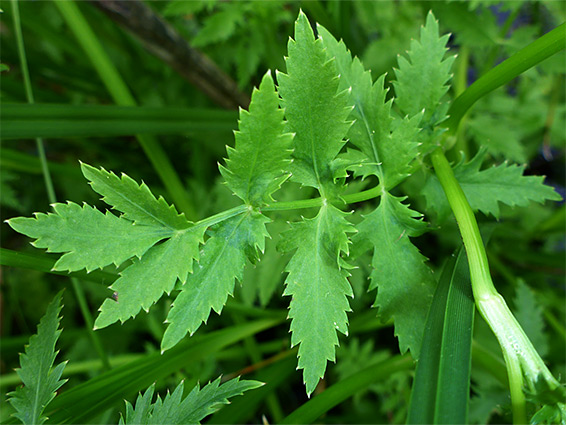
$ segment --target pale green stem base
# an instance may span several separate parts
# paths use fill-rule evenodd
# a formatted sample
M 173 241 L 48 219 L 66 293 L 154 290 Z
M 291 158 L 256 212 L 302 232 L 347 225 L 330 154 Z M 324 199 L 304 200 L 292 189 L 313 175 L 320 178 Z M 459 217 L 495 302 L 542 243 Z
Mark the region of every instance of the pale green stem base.
M 513 315 L 502 296 L 496 290 L 491 279 L 487 257 L 475 216 L 441 148 L 432 153 L 431 157 L 435 171 L 447 197 L 458 224 L 468 258 L 474 298 L 477 308 L 490 327 L 497 338 L 503 352 L 509 378 L 514 423 L 526 423 L 525 396 L 523 392 L 524 384 L 522 378 L 526 377 L 526 384 L 533 393 L 536 380 L 544 380 L 552 388 L 556 388 L 561 385 L 551 374 L 521 327 Z

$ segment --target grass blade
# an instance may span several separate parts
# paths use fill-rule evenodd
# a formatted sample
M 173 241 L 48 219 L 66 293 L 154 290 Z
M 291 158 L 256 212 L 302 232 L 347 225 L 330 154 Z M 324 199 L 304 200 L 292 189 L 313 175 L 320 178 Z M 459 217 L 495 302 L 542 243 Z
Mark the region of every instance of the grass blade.
M 57 260 L 48 254 L 29 253 L 11 250 L 4 248 L 0 248 L 0 265 L 5 266 L 16 267 L 45 272 L 59 275 L 75 277 L 84 280 L 100 283 L 111 283 L 118 278 L 117 274 L 112 273 L 100 270 L 96 270 L 89 273 L 83 270 L 71 273 L 64 271 L 58 271 L 52 270 Z
M 313 423 L 317 418 L 353 395 L 371 384 L 388 376 L 396 372 L 412 368 L 413 364 L 412 358 L 408 355 L 394 356 L 384 361 L 368 367 L 357 373 L 333 385 L 301 406 L 280 422 L 282 424 L 306 424 Z
M 457 255 L 450 259 L 443 271 L 429 314 L 413 387 L 408 419 L 407 423 L 412 424 L 462 423 L 467 423 L 467 419 L 471 365 L 471 350 L 474 309 L 474 304 L 465 252 L 462 248 Z
M 40 137 L 51 138 L 98 137 L 111 137 L 141 134 L 201 134 L 202 132 L 223 133 L 229 136 L 236 127 L 237 112 L 200 108 L 164 108 L 104 105 L 16 104 L 2 104 L 2 125 L 0 129 L 0 138 L 5 140 Z

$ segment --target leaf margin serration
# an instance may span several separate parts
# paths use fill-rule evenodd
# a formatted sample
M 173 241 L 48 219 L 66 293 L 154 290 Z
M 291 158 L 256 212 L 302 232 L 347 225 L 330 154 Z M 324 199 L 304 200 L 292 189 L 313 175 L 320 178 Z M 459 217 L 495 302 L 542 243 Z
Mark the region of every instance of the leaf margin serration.
M 110 289 L 114 291 L 115 297 L 105 299 L 99 310 L 99 314 L 95 321 L 94 329 L 101 329 L 119 321 L 123 324 L 127 320 L 136 316 L 142 309 L 146 311 L 162 297 L 164 293 L 169 295 L 174 288 L 178 279 L 184 284 L 188 277 L 193 271 L 193 261 L 199 261 L 199 249 L 204 240 L 205 226 L 194 226 L 183 231 L 179 231 L 166 241 L 151 249 L 121 272 L 119 278 L 111 284 Z M 139 281 L 146 292 L 127 287 Z M 153 268 L 154 282 L 145 282 Z M 137 303 L 131 303 L 131 298 L 141 297 Z M 123 291 L 121 285 L 127 285 Z M 125 299 L 128 304 L 123 304 Z
M 279 97 L 270 71 L 266 71 L 258 88 L 253 88 L 249 110 L 240 108 L 240 115 L 238 123 L 238 130 L 234 132 L 235 138 L 235 147 L 227 146 L 228 158 L 225 159 L 225 165 L 218 164 L 220 172 L 224 178 L 228 187 L 247 204 L 257 207 L 273 200 L 272 196 L 290 176 L 289 165 L 291 161 L 292 145 L 294 135 L 285 131 L 284 111 L 279 108 Z M 249 164 L 250 155 L 254 157 Z
M 335 361 L 335 349 L 339 344 L 337 330 L 348 336 L 348 322 L 347 313 L 351 311 L 347 297 L 353 297 L 353 291 L 347 278 L 349 274 L 347 269 L 351 267 L 342 259 L 342 254 L 348 256 L 350 241 L 347 234 L 356 232 L 354 226 L 346 220 L 347 214 L 330 204 L 324 204 L 314 218 L 291 223 L 291 228 L 283 233 L 278 249 L 283 252 L 295 251 L 285 269 L 287 273 L 283 295 L 292 297 L 289 307 L 288 317 L 291 321 L 290 330 L 292 334 L 291 347 L 299 345 L 298 358 L 298 369 L 303 369 L 303 381 L 306 387 L 306 393 L 310 396 L 325 373 L 327 361 Z M 335 295 L 334 303 L 340 306 L 328 305 L 319 309 L 328 314 L 334 307 L 334 316 L 327 322 L 323 322 L 321 315 L 316 314 L 314 307 L 318 305 L 316 297 L 310 299 L 306 296 L 302 297 L 301 290 L 313 283 L 300 273 L 306 270 L 316 276 L 325 266 L 332 279 L 318 279 L 316 291 L 323 291 L 331 280 L 335 287 L 329 289 L 340 289 L 339 293 L 327 292 L 323 300 Z M 305 229 L 310 232 L 309 226 L 316 224 L 315 236 L 317 249 L 306 247 L 309 242 L 304 236 L 299 239 L 299 234 Z M 322 344 L 315 344 L 311 348 L 312 332 L 317 339 L 319 327 L 328 334 L 328 341 L 320 341 L 325 344 L 325 354 L 321 350 Z M 319 235 L 321 222 L 327 218 L 337 221 Z M 307 259 L 314 252 L 317 257 L 308 261 L 309 269 L 299 262 Z M 302 324 L 304 312 L 317 315 Z M 337 240 L 327 245 L 332 232 Z M 325 258 L 317 258 L 320 251 Z M 322 249 L 318 249 L 320 244 Z
M 365 70 L 359 58 L 353 57 L 342 40 L 338 41 L 322 25 L 317 25 L 318 32 L 329 58 L 334 58 L 340 77 L 340 89 L 347 90 L 354 107 L 349 117 L 353 122 L 348 132 L 348 141 L 366 155 L 368 161 L 358 170 L 352 166 L 355 175 L 361 175 L 363 180 L 370 175 L 375 175 L 388 190 L 396 186 L 410 175 L 412 161 L 417 157 L 419 144 L 415 137 L 420 130 L 418 126 L 422 118 L 422 112 L 410 117 L 398 118 L 392 113 L 393 99 L 385 100 L 390 87 L 385 87 L 386 74 L 381 74 L 374 83 L 369 70 Z
M 327 58 L 320 38 L 316 38 L 306 15 L 301 10 L 295 24 L 294 39 L 290 37 L 288 43 L 288 55 L 285 59 L 286 65 L 286 73 L 276 71 L 278 90 L 281 99 L 281 105 L 285 112 L 288 128 L 295 136 L 291 179 L 301 184 L 314 187 L 323 192 L 323 196 L 334 196 L 334 177 L 330 163 L 346 143 L 345 137 L 351 124 L 347 119 L 352 107 L 348 102 L 347 90 L 338 90 L 339 78 L 334 61 Z
M 188 334 L 193 335 L 203 323 L 206 324 L 212 310 L 220 314 L 229 296 L 233 295 L 236 281 L 242 282 L 244 269 L 247 259 L 256 259 L 264 250 L 266 237 L 270 237 L 265 225 L 272 220 L 258 212 L 250 209 L 243 213 L 220 223 L 213 229 L 213 233 L 205 243 L 201 253 L 197 270 L 192 273 L 181 287 L 181 291 L 173 302 L 165 323 L 169 324 L 162 338 L 161 349 L 162 353 L 171 348 Z M 197 290 L 199 294 L 205 290 L 218 289 L 204 299 L 194 296 L 193 292 Z M 205 283 L 210 280 L 210 273 L 214 278 L 215 287 L 204 287 Z M 227 258 L 232 260 L 232 270 L 227 270 Z M 190 304 L 195 302 L 199 303 L 189 309 Z M 221 250 L 220 255 L 215 252 L 216 248 Z M 231 233 L 227 237 L 224 232 Z M 228 249 L 228 255 L 223 251 Z M 218 276 L 217 272 L 224 275 Z
M 139 184 L 133 179 L 123 172 L 120 178 L 111 171 L 107 171 L 103 167 L 97 168 L 85 163 L 80 162 L 81 171 L 91 187 L 95 192 L 102 196 L 102 200 L 112 208 L 122 213 L 122 217 L 126 218 L 138 224 L 158 225 L 178 230 L 188 227 L 192 224 L 185 218 L 184 213 L 179 214 L 174 205 L 169 205 L 163 197 L 156 198 L 148 187 L 143 181 Z M 129 190 L 140 197 L 131 199 L 125 193 Z M 142 207 L 141 202 L 148 202 L 146 208 Z
M 14 230 L 36 240 L 31 243 L 35 248 L 44 248 L 50 253 L 63 253 L 53 267 L 55 271 L 77 271 L 84 268 L 88 272 L 113 264 L 117 267 L 132 257 L 140 257 L 161 240 L 171 237 L 168 229 L 155 226 L 138 225 L 128 220 L 120 218 L 108 211 L 104 213 L 96 208 L 85 203 L 81 206 L 73 202 L 51 204 L 54 212 L 44 213 L 34 213 L 34 217 L 16 217 L 6 221 Z M 94 226 L 103 227 L 112 225 L 112 229 L 108 228 L 105 235 L 95 231 L 90 235 L 93 242 L 98 239 L 98 243 L 89 243 L 85 242 L 71 246 L 74 239 L 85 239 L 83 234 Z M 130 243 L 134 242 L 133 234 L 137 234 L 139 246 L 135 249 L 125 250 L 122 237 L 130 236 Z M 61 232 L 66 229 L 75 231 L 75 237 L 61 238 Z M 113 245 L 108 244 L 108 238 L 116 239 Z M 40 223 L 53 222 L 49 227 Z M 114 247 L 112 251 L 109 246 Z

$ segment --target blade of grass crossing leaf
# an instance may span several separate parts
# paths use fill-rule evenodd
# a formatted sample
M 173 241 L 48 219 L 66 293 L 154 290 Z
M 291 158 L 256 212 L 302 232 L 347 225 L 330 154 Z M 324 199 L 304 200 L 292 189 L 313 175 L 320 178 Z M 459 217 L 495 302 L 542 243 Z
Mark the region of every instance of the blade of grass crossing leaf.
M 47 254 L 28 253 L 10 250 L 5 248 L 0 248 L 0 266 L 17 267 L 22 268 L 60 275 L 69 276 L 69 273 L 65 271 L 55 271 L 54 267 L 56 260 Z M 110 283 L 117 279 L 118 275 L 104 271 L 96 270 L 88 273 L 85 270 L 72 273 L 70 275 L 80 279 L 100 283 Z
M 408 355 L 398 355 L 368 367 L 357 373 L 333 385 L 301 406 L 283 420 L 280 424 L 309 424 L 314 422 L 323 414 L 352 396 L 357 392 L 364 389 L 373 383 L 382 380 L 396 372 L 411 369 L 413 365 L 413 359 Z
M 408 420 L 408 424 L 426 424 L 467 423 L 471 365 L 471 352 L 474 306 L 465 251 L 461 249 L 456 257 L 451 258 L 444 268 L 427 321 L 424 338 L 413 387 Z
M 72 31 L 116 103 L 122 106 L 136 106 L 134 98 L 111 61 L 75 2 L 71 1 L 59 2 L 55 2 L 66 23 Z M 180 210 L 186 213 L 188 218 L 195 218 L 195 209 L 188 197 L 181 181 L 168 158 L 156 139 L 147 135 L 138 135 L 137 138 L 172 199 Z
M 62 394 L 51 404 L 48 413 L 51 423 L 84 423 L 106 409 L 121 405 L 123 399 L 131 397 L 135 393 L 146 389 L 155 381 L 170 375 L 185 366 L 207 357 L 244 338 L 270 328 L 282 322 L 280 318 L 255 321 L 214 332 L 201 337 L 197 336 L 188 341 L 179 344 L 162 355 L 158 352 L 150 354 L 141 359 L 109 371 L 71 389 Z

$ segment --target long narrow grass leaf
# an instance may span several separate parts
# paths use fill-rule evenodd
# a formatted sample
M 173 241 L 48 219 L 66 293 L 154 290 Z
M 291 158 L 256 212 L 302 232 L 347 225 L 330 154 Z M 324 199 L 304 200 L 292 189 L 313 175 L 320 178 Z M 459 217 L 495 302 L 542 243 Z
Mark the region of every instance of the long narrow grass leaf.
M 382 380 L 396 372 L 411 369 L 413 364 L 412 358 L 408 355 L 399 356 L 398 355 L 368 367 L 328 388 L 323 392 L 305 403 L 280 422 L 282 424 L 309 424 L 314 422 L 322 415 L 345 400 L 351 397 L 357 392 L 366 388 L 373 383 Z
M 461 249 L 456 257 L 451 258 L 444 268 L 428 317 L 413 389 L 408 420 L 408 424 L 467 423 L 471 365 L 471 352 L 474 306 L 465 251 Z
M 225 111 L 213 109 L 162 107 L 164 108 L 105 105 L 12 104 L 2 104 L 2 126 L 0 126 L 0 138 L 4 140 L 14 140 L 39 137 L 52 138 L 99 137 L 111 137 L 144 134 L 162 135 L 171 134 L 200 134 L 204 132 L 212 134 L 222 133 L 229 135 L 236 126 L 237 114 L 232 111 Z

